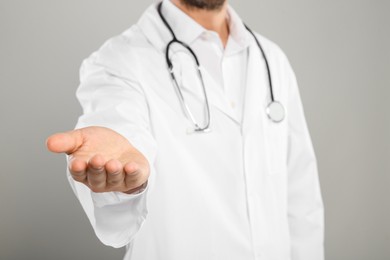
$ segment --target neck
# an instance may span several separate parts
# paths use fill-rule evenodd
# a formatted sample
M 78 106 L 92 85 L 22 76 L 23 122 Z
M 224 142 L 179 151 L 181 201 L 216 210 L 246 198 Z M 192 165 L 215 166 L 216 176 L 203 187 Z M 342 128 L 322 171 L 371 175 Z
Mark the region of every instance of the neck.
M 217 32 L 224 46 L 226 46 L 229 34 L 229 26 L 226 18 L 227 16 L 227 1 L 219 10 L 211 10 L 201 9 L 194 7 L 189 6 L 183 3 L 179 0 L 171 0 L 173 4 L 174 4 L 185 13 L 206 29 Z

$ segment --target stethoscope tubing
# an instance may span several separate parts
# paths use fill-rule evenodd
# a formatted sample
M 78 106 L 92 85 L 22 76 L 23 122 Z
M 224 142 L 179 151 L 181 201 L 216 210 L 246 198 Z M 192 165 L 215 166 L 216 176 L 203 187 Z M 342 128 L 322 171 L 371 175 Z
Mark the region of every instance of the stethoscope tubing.
M 160 2 L 157 8 L 159 15 L 167 29 L 169 30 L 172 36 L 172 40 L 167 44 L 165 51 L 165 57 L 167 65 L 176 89 L 179 95 L 179 98 L 187 115 L 193 123 L 195 128 L 195 132 L 204 132 L 209 130 L 210 122 L 210 118 L 211 118 L 209 105 L 208 98 L 202 74 L 201 72 L 200 63 L 197 56 L 190 46 L 184 42 L 178 40 L 173 30 L 163 15 L 161 10 L 162 6 L 162 2 Z M 173 65 L 169 57 L 169 50 L 172 44 L 175 43 L 179 44 L 187 49 L 193 58 L 195 62 L 197 67 L 198 75 L 202 84 L 202 89 L 204 94 L 207 117 L 206 125 L 204 127 L 200 127 L 196 121 L 194 116 L 186 103 L 183 95 L 178 84 L 173 71 Z M 269 86 L 270 96 L 271 101 L 266 108 L 266 112 L 270 120 L 276 123 L 283 121 L 285 113 L 284 107 L 279 101 L 275 101 L 274 96 L 273 86 L 271 72 L 269 63 L 264 50 L 262 46 L 253 31 L 245 24 L 244 25 L 248 31 L 253 37 L 261 53 L 261 55 L 264 60 L 266 66 Z
M 261 52 L 262 56 L 264 59 L 266 65 L 268 78 L 271 102 L 275 102 L 273 91 L 273 87 L 271 73 L 269 63 L 263 48 L 262 47 L 259 41 L 253 31 L 245 24 L 244 25 L 245 27 L 253 37 L 254 38 L 257 45 Z

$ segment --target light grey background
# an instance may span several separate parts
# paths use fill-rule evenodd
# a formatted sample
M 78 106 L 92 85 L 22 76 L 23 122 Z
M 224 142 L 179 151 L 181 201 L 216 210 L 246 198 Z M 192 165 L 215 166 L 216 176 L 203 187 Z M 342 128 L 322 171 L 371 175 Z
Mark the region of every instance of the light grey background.
M 390 5 L 388 0 L 332 0 L 324 1 L 302 0 L 251 0 L 246 1 L 232 0 L 231 4 L 252 28 L 278 43 L 288 55 L 298 77 L 307 118 L 318 159 L 323 195 L 326 207 L 326 254 L 328 260 L 390 260 L 390 177 L 389 152 L 390 126 L 389 104 L 390 70 Z M 0 259 L 12 260 L 31 259 L 121 259 L 124 251 L 105 247 L 96 239 L 84 213 L 73 195 L 65 177 L 65 156 L 49 154 L 45 148 L 45 139 L 50 133 L 72 129 L 81 110 L 74 95 L 78 82 L 78 69 L 82 59 L 98 48 L 106 39 L 121 32 L 134 23 L 152 1 L 108 0 L 37 0 L 33 1 L 11 0 L 0 0 L 0 187 Z

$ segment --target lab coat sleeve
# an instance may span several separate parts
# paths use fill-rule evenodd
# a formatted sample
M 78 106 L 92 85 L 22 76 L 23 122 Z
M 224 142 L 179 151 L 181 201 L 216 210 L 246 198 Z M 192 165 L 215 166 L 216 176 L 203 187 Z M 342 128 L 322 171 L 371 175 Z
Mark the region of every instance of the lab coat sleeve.
M 76 128 L 91 126 L 101 126 L 109 128 L 122 135 L 147 158 L 151 168 L 151 172 L 146 189 L 138 194 L 130 195 L 119 192 L 95 193 L 83 184 L 74 181 L 68 173 L 68 179 L 88 218 L 97 236 L 103 244 L 118 248 L 130 243 L 141 227 L 147 215 L 147 195 L 150 189 L 154 173 L 153 163 L 156 151 L 156 145 L 151 133 L 147 100 L 142 89 L 136 79 L 135 65 L 131 66 L 129 62 L 136 63 L 136 59 L 132 60 L 131 50 L 123 36 L 119 36 L 106 42 L 99 51 L 95 52 L 83 62 L 80 72 L 80 85 L 77 91 L 77 97 L 83 109 L 83 114 L 79 118 Z
M 288 142 L 288 156 L 287 160 L 288 180 L 288 217 L 290 230 L 292 255 L 292 260 L 319 260 L 324 259 L 324 251 L 323 247 L 324 233 L 324 217 L 323 204 L 320 189 L 316 158 L 306 122 L 299 92 L 295 76 L 287 60 L 288 67 L 287 70 L 289 81 L 289 95 L 288 108 L 289 116 L 288 127 L 289 131 Z

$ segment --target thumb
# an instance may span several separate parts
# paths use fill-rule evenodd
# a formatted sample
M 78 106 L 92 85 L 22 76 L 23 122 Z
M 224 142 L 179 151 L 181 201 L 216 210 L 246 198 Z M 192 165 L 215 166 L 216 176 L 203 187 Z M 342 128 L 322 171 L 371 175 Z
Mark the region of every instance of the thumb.
M 60 133 L 55 134 L 50 136 L 46 141 L 47 148 L 52 152 L 59 153 L 65 153 L 70 154 L 78 150 L 81 145 L 82 147 L 83 141 L 82 134 L 80 130 L 76 129 L 68 132 Z

